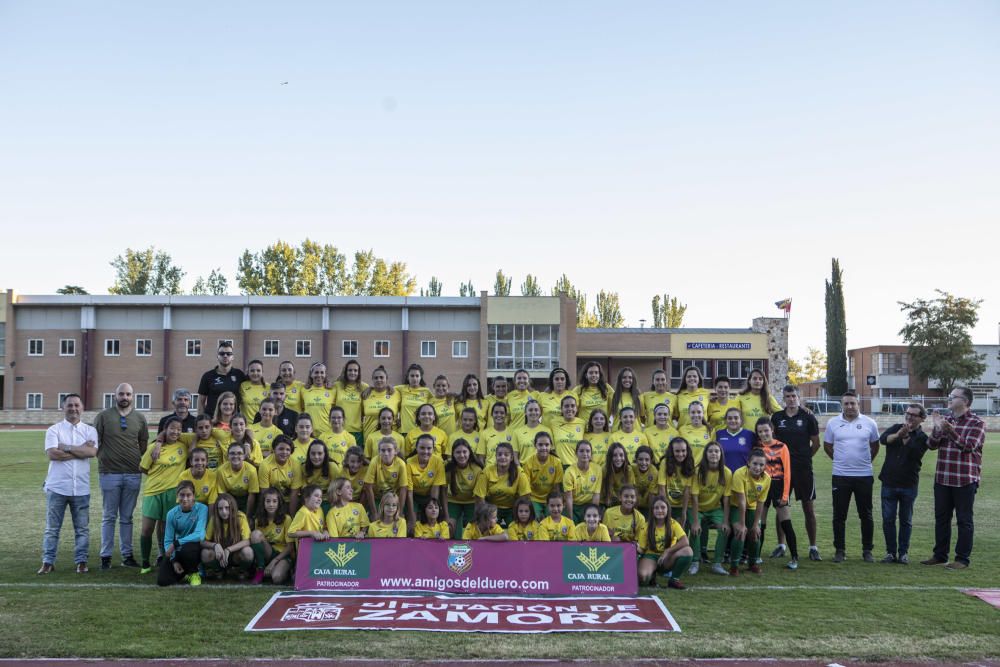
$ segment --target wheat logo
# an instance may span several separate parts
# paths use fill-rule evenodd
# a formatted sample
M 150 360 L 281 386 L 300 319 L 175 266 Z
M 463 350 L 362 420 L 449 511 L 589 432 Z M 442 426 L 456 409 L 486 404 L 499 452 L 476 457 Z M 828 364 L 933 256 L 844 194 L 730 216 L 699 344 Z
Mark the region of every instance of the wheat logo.
M 336 552 L 332 547 L 326 550 L 325 554 L 337 567 L 343 567 L 357 556 L 357 552 L 353 547 L 348 552 L 346 544 L 342 543 L 337 546 Z
M 597 572 L 611 559 L 605 554 L 598 555 L 598 548 L 589 548 L 589 554 L 585 556 L 583 553 L 578 554 L 576 558 L 591 572 Z

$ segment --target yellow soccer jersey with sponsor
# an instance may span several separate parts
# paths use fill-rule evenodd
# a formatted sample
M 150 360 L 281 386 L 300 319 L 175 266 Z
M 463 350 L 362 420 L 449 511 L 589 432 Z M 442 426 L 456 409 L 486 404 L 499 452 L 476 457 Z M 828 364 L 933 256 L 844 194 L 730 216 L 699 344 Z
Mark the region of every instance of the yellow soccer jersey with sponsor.
M 707 420 L 713 432 L 727 428 L 725 418 L 726 412 L 732 408 L 736 408 L 742 414 L 743 409 L 738 397 L 734 396 L 730 396 L 725 404 L 715 401 L 709 403 L 707 415 Z M 751 426 L 749 430 L 754 430 Z
M 363 422 L 363 434 L 367 442 L 368 437 L 379 430 L 380 426 L 378 420 L 380 411 L 384 408 L 391 408 L 398 423 L 400 400 L 400 394 L 394 390 L 390 396 L 384 391 L 372 390 L 368 397 L 362 400 Z
M 176 488 L 187 465 L 188 448 L 182 441 L 171 444 L 164 443 L 160 447 L 160 452 L 156 462 L 152 460 L 153 445 L 148 446 L 140 461 L 140 468 L 146 472 L 146 478 L 144 488 L 144 496 L 152 496 Z
M 594 386 L 585 388 L 579 387 L 576 388 L 576 393 L 578 400 L 578 413 L 577 417 L 585 423 L 589 421 L 590 414 L 596 409 L 603 409 L 605 413 L 610 415 L 610 407 L 614 392 L 613 388 L 609 386 L 606 387 L 606 395 L 602 396 L 598 388 Z
M 496 448 L 502 442 L 510 443 L 513 449 L 513 432 L 509 427 L 503 431 L 497 431 L 492 425 L 481 432 L 481 439 L 479 445 L 479 449 L 474 452 L 482 458 L 486 466 L 494 465 L 496 461 L 495 456 Z
M 411 430 L 406 434 L 404 441 L 404 450 L 402 454 L 405 459 L 415 452 L 417 438 L 424 434 L 429 435 L 434 438 L 434 453 L 442 459 L 450 455 L 450 450 L 448 446 L 448 435 L 441 429 L 435 426 L 425 433 L 418 427 Z
M 470 523 L 465 526 L 462 537 L 463 540 L 476 540 L 486 536 L 497 535 L 503 534 L 504 530 L 497 524 L 494 524 L 491 529 L 484 532 L 480 531 L 479 527 L 474 523 Z
M 757 502 L 766 500 L 771 482 L 771 477 L 764 471 L 760 478 L 752 478 L 746 465 L 733 472 L 730 503 L 732 508 L 737 505 L 736 493 L 744 494 L 746 501 L 746 509 L 755 510 Z
M 392 538 L 407 538 L 407 530 L 406 521 L 400 518 L 391 523 L 387 524 L 380 520 L 371 523 L 368 530 L 367 537 L 379 539 Z
M 511 541 L 536 541 L 540 532 L 540 526 L 537 521 L 532 520 L 526 524 L 522 524 L 515 522 L 510 524 L 507 529 L 508 537 Z
M 287 537 L 289 526 L 291 525 L 292 517 L 286 515 L 280 523 L 271 522 L 261 525 L 258 524 L 255 528 L 263 534 L 265 540 L 269 543 L 276 552 L 283 551 L 287 545 Z
M 216 481 L 217 474 L 215 470 L 206 470 L 201 479 L 195 479 L 190 468 L 182 473 L 178 482 L 186 480 L 193 482 L 195 489 L 195 501 L 207 505 L 213 505 L 217 498 L 218 491 Z
M 407 385 L 398 385 L 394 387 L 394 393 L 400 394 L 400 406 L 399 415 L 400 431 L 404 435 L 417 428 L 416 419 L 416 412 L 421 405 L 431 402 L 433 396 L 431 391 L 426 387 L 411 388 Z
M 565 421 L 561 416 L 551 428 L 553 437 L 556 456 L 565 466 L 576 465 L 576 446 L 579 441 L 588 439 L 589 434 L 584 434 L 585 424 L 580 418 L 575 418 L 571 421 Z
M 738 400 L 742 412 L 744 427 L 754 432 L 757 420 L 761 417 L 768 416 L 783 409 L 772 396 L 768 396 L 769 413 L 765 413 L 763 409 L 761 396 L 747 392 L 739 395 Z
M 430 402 L 434 408 L 437 416 L 436 427 L 443 431 L 447 434 L 453 432 L 457 427 L 456 419 L 458 414 L 456 411 L 457 403 L 450 397 L 447 396 L 442 398 L 434 397 Z
M 334 383 L 335 400 L 334 404 L 344 410 L 344 429 L 349 432 L 362 432 L 363 411 L 362 406 L 362 394 L 368 387 L 367 383 L 353 384 L 347 384 L 339 380 Z
M 237 517 L 240 534 L 232 539 L 232 544 L 244 540 L 249 540 L 250 536 L 250 530 L 248 521 L 246 515 L 241 511 L 237 511 Z M 212 542 L 216 542 L 222 537 L 218 533 L 217 528 L 214 524 L 215 522 L 210 518 L 207 524 L 205 537 L 206 541 Z
M 635 510 L 629 514 L 625 514 L 620 506 L 608 507 L 601 522 L 608 527 L 609 532 L 623 542 L 636 542 L 640 533 L 646 531 L 646 519 L 639 511 Z
M 682 507 L 685 488 L 691 488 L 691 494 L 697 494 L 699 491 L 695 472 L 688 476 L 681 475 L 680 471 L 675 471 L 674 475 L 668 475 L 666 471 L 666 460 L 660 466 L 659 473 L 658 484 L 665 487 L 666 496 L 671 507 Z
M 271 426 L 265 427 L 260 423 L 254 424 L 248 421 L 249 427 L 254 441 L 260 447 L 261 455 L 265 458 L 270 456 L 273 450 L 273 439 L 283 434 L 280 428 L 272 424 Z
M 700 388 L 693 392 L 678 392 L 676 401 L 673 412 L 673 416 L 677 420 L 678 428 L 682 426 L 690 423 L 689 409 L 691 404 L 695 402 L 702 403 L 706 416 L 710 399 L 711 390 Z
M 574 538 L 575 526 L 573 522 L 570 518 L 561 515 L 557 521 L 550 516 L 546 516 L 539 524 L 539 540 L 544 541 L 572 541 Z
M 475 399 L 457 402 L 455 408 L 457 415 L 461 415 L 461 412 L 468 408 L 475 410 L 477 415 L 477 429 L 480 431 L 486 427 L 487 419 L 489 415 L 489 400 L 485 398 L 481 400 Z
M 274 487 L 279 491 L 287 503 L 289 499 L 292 484 L 296 477 L 299 464 L 290 457 L 283 464 L 279 464 L 273 456 L 265 459 L 258 468 L 259 483 L 262 488 Z
M 320 386 L 316 386 L 309 388 L 304 387 L 301 391 L 303 411 L 311 417 L 313 428 L 313 436 L 326 442 L 332 431 L 329 420 L 329 413 L 334 404 L 335 393 L 333 389 Z
M 446 486 L 448 497 L 448 502 L 458 504 L 470 504 L 474 503 L 476 499 L 475 492 L 476 485 L 479 477 L 482 473 L 482 468 L 473 462 L 470 461 L 468 465 L 464 468 L 456 468 L 454 472 L 454 490 L 450 481 L 446 478 Z
M 532 427 L 524 424 L 514 429 L 514 435 L 512 443 L 516 454 L 521 462 L 535 454 L 534 439 L 537 433 L 542 432 L 546 433 L 551 437 L 551 430 L 542 424 Z
M 216 484 L 218 493 L 228 493 L 236 497 L 244 497 L 251 493 L 260 493 L 258 470 L 248 463 L 244 462 L 240 470 L 234 470 L 228 462 L 219 467 L 216 472 Z
M 409 457 L 406 463 L 411 487 L 414 494 L 421 495 L 429 495 L 433 487 L 440 487 L 445 485 L 445 468 L 444 463 L 440 456 L 432 454 L 426 466 L 421 467 L 416 456 Z
M 253 384 L 248 379 L 241 383 L 239 390 L 240 410 L 249 425 L 254 423 L 254 419 L 258 413 L 261 402 L 270 397 L 270 389 L 268 384 Z
M 602 482 L 601 478 L 602 472 L 600 468 L 591 462 L 585 470 L 581 470 L 576 464 L 564 470 L 563 485 L 564 491 L 571 493 L 574 505 L 580 505 L 595 502 L 600 494 Z
M 304 383 L 295 379 L 290 385 L 286 385 L 286 396 L 284 406 L 300 414 L 304 410 L 303 397 Z
M 708 443 L 712 441 L 714 432 L 705 425 L 697 428 L 689 424 L 679 427 L 680 436 L 687 440 L 691 448 L 694 458 L 695 466 L 699 463 L 702 457 L 703 452 Z
M 505 400 L 508 406 L 508 419 L 509 427 L 515 431 L 519 428 L 525 425 L 525 420 L 524 409 L 529 400 L 537 400 L 537 393 L 530 390 L 512 390 L 506 395 Z
M 573 540 L 587 542 L 611 542 L 611 538 L 608 529 L 605 525 L 598 523 L 595 531 L 591 533 L 586 523 L 580 523 L 575 526 L 573 536 Z
M 632 464 L 632 473 L 637 493 L 637 507 L 642 508 L 647 508 L 651 499 L 658 493 L 659 473 L 658 469 L 650 464 L 645 471 L 640 470 L 637 464 Z
M 619 430 L 611 433 L 611 443 L 617 442 L 622 444 L 626 451 L 630 462 L 634 461 L 636 450 L 641 446 L 648 446 L 649 442 L 647 437 L 643 432 L 636 430 L 630 433 Z
M 545 504 L 549 494 L 557 484 L 561 484 L 563 479 L 563 467 L 561 463 L 554 455 L 550 454 L 545 461 L 541 461 L 533 455 L 523 461 L 522 468 L 529 478 L 532 501 Z
M 327 512 L 326 519 L 327 531 L 332 533 L 331 528 L 335 528 L 338 535 L 347 538 L 357 537 L 359 533 L 369 527 L 369 519 L 366 511 L 360 503 L 350 502 L 341 507 L 333 507 Z
M 447 522 L 440 521 L 434 525 L 429 525 L 422 522 L 417 522 L 414 531 L 414 537 L 417 539 L 450 539 L 450 528 Z
M 494 464 L 486 468 L 478 477 L 474 493 L 477 498 L 482 498 L 488 502 L 495 504 L 499 509 L 511 509 L 518 497 L 530 495 L 530 486 L 528 477 L 523 470 L 516 468 L 517 474 L 513 483 L 509 482 L 509 477 L 507 473 L 500 474 Z
M 348 448 L 356 445 L 356 441 L 353 435 L 349 432 L 345 430 L 338 434 L 331 432 L 325 442 L 331 459 L 338 464 L 342 464 Z
M 720 481 L 718 471 L 708 471 L 705 483 L 699 482 L 698 505 L 700 511 L 710 511 L 720 507 L 724 497 L 730 497 L 732 490 L 733 474 L 727 467 L 722 466 L 723 481 Z
M 365 457 L 371 461 L 375 460 L 379 457 L 378 450 L 378 443 L 385 437 L 392 437 L 396 442 L 397 452 L 401 457 L 405 448 L 405 439 L 400 433 L 393 431 L 387 436 L 380 431 L 376 431 L 368 436 L 365 443 Z
M 659 556 L 668 548 L 667 539 L 667 530 L 666 526 L 659 526 L 654 528 L 654 543 L 650 546 L 648 536 L 648 528 L 640 533 L 638 543 L 639 550 L 641 553 Z M 670 526 L 670 546 L 686 536 L 683 528 L 678 522 L 671 518 L 668 518 Z
M 557 421 L 562 421 L 561 402 L 564 397 L 569 396 L 575 396 L 575 391 L 571 390 L 566 390 L 561 393 L 547 392 L 538 392 L 537 399 L 542 409 L 542 423 L 551 429 Z
M 380 459 L 372 462 L 369 466 L 365 478 L 365 483 L 372 485 L 376 499 L 380 498 L 386 491 L 398 492 L 400 488 L 410 488 L 410 483 L 407 466 L 402 459 L 397 456 L 389 466 L 385 465 Z
M 329 533 L 329 531 L 325 525 L 324 517 L 321 507 L 314 510 L 304 506 L 298 509 L 288 528 L 287 533 L 289 534 L 301 531 L 321 532 L 325 530 Z M 330 537 L 339 537 L 336 534 L 330 533 Z M 297 544 L 299 538 L 294 538 Z

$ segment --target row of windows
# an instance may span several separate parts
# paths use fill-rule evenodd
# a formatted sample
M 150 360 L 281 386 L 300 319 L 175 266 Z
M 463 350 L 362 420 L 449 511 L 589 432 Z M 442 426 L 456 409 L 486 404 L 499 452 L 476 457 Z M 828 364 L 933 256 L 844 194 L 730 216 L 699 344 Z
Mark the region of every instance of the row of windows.
M 281 357 L 281 341 L 276 339 L 264 340 L 264 357 Z M 295 357 L 312 357 L 312 341 L 307 339 L 295 340 Z M 420 345 L 420 357 L 433 358 L 437 357 L 437 340 L 421 340 Z M 197 357 L 202 355 L 202 339 L 185 339 L 186 357 Z M 342 340 L 342 358 L 358 357 L 359 344 L 357 340 Z M 390 340 L 375 340 L 373 344 L 373 357 L 390 357 Z M 136 339 L 136 357 L 152 356 L 152 339 Z M 464 340 L 452 341 L 452 358 L 468 358 L 468 341 Z M 44 339 L 28 339 L 28 356 L 44 356 Z M 60 339 L 60 356 L 76 356 L 76 339 Z M 120 339 L 105 339 L 105 356 L 120 356 L 121 343 Z M 232 344 L 231 340 L 219 339 L 218 344 L 227 343 Z
M 44 409 L 44 393 L 28 393 L 26 400 L 27 410 L 40 410 Z M 149 411 L 151 408 L 151 394 L 147 393 L 134 394 L 134 408 L 141 411 Z M 116 398 L 115 394 L 106 392 L 103 396 L 103 405 L 105 409 L 114 407 Z M 58 407 L 62 407 L 63 402 L 69 393 L 58 393 Z M 197 396 L 192 397 L 196 403 Z M 192 406 L 192 410 L 196 410 L 196 406 Z

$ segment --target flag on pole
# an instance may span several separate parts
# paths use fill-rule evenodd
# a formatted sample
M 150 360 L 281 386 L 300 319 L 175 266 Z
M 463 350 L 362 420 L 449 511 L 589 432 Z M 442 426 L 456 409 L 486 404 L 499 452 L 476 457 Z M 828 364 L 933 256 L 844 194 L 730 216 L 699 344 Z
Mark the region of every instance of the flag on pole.
M 791 298 L 787 298 L 780 301 L 775 302 L 776 307 L 782 310 L 786 315 L 790 313 L 792 301 Z

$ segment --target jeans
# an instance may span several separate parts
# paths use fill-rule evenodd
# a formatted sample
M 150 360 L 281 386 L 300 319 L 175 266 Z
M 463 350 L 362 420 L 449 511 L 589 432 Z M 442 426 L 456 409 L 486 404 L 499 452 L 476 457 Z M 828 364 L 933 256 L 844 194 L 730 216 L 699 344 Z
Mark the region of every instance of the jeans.
M 141 473 L 102 473 L 99 475 L 103 506 L 100 557 L 111 558 L 114 549 L 115 523 L 119 521 L 120 549 L 123 559 L 133 555 L 133 517 L 141 485 Z
M 934 487 L 935 523 L 935 538 L 934 555 L 938 560 L 947 561 L 950 548 L 952 513 L 957 519 L 958 537 L 955 547 L 955 561 L 969 565 L 974 535 L 973 512 L 974 499 L 978 489 L 978 482 L 959 487 L 946 486 L 935 483 Z
M 872 504 L 873 476 L 859 477 L 834 475 L 832 479 L 834 548 L 838 551 L 845 551 L 845 527 L 852 494 L 854 498 L 861 526 L 863 551 L 871 551 L 873 547 L 873 536 L 874 530 Z
M 88 561 L 89 543 L 89 509 L 90 495 L 68 496 L 52 492 L 46 492 L 47 505 L 46 516 L 46 523 L 43 540 L 43 563 L 54 564 L 58 547 L 59 537 L 67 506 L 70 508 L 75 535 L 75 543 L 74 554 L 75 563 L 84 563 Z
M 883 485 L 881 492 L 883 528 L 887 554 L 894 556 L 908 554 L 912 527 L 912 516 L 914 504 L 918 494 L 918 487 L 891 487 Z M 898 547 L 896 536 L 896 527 L 897 507 L 899 516 Z

